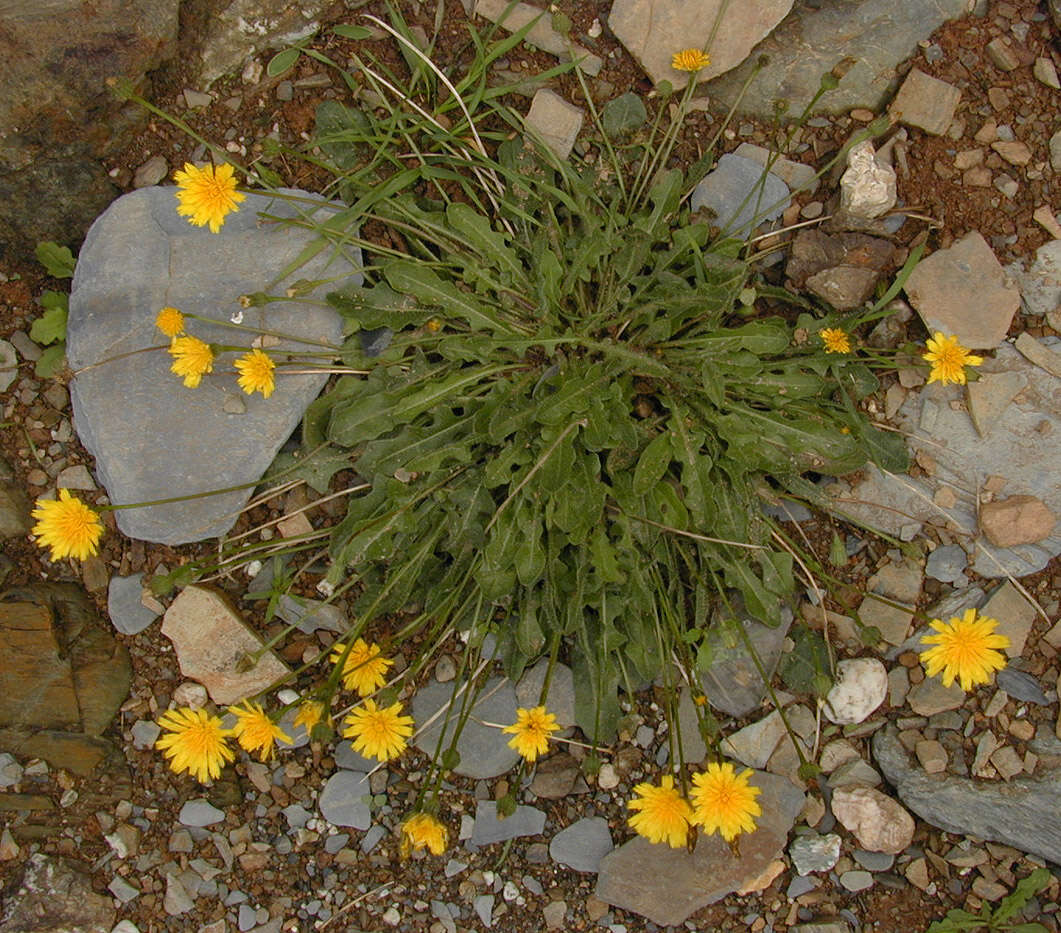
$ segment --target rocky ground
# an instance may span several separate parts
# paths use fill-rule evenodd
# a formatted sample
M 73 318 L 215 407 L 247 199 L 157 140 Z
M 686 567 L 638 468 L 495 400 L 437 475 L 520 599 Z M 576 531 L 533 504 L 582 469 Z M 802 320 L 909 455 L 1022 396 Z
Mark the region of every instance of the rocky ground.
M 32 375 L 40 349 L 27 336 L 43 289 L 64 287 L 27 266 L 5 268 L 0 288 L 0 347 L 18 366 L 0 374 L 4 554 L 2 620 L 0 722 L 0 870 L 7 881 L 0 930 L 32 929 L 26 916 L 70 910 L 83 930 L 200 931 L 655 929 L 667 922 L 703 930 L 922 930 L 952 907 L 995 903 L 1035 866 L 1061 861 L 1061 833 L 1056 814 L 1061 744 L 1058 737 L 1060 542 L 1036 506 L 989 516 L 1019 493 L 1057 515 L 1057 415 L 1058 257 L 1057 35 L 1044 5 L 1000 2 L 927 35 L 899 73 L 917 68 L 888 143 L 906 222 L 873 229 L 874 244 L 823 224 L 827 237 L 782 238 L 785 257 L 767 274 L 835 304 L 862 302 L 858 289 L 894 274 L 911 249 L 924 241 L 938 265 L 924 263 L 883 341 L 924 340 L 924 317 L 944 328 L 983 328 L 985 392 L 929 387 L 911 366 L 883 385 L 875 413 L 909 435 L 917 466 L 902 482 L 868 471 L 833 489 L 840 507 L 916 546 L 907 553 L 851 524 L 794 510 L 787 528 L 823 557 L 835 528 L 850 552 L 840 601 L 798 607 L 800 622 L 828 629 L 842 657 L 834 723 L 800 697 L 782 695 L 789 723 L 827 776 L 809 787 L 795 775 L 796 756 L 770 706 L 742 696 L 739 657 L 706 687 L 723 720 L 733 757 L 756 769 L 771 805 L 738 857 L 701 846 L 694 858 L 629 841 L 625 807 L 632 786 L 666 761 L 666 724 L 651 690 L 632 699 L 623 734 L 598 775 L 586 781 L 577 744 L 547 759 L 521 790 L 517 814 L 498 823 L 492 802 L 507 793 L 515 761 L 495 729 L 471 727 L 462 739 L 462 771 L 444 786 L 442 812 L 456 838 L 445 857 L 399 860 L 395 828 L 415 796 L 425 759 L 414 753 L 378 771 L 348 749 L 304 742 L 268 766 L 243 758 L 209 789 L 173 775 L 152 748 L 156 716 L 171 704 L 219 703 L 243 686 L 232 672 L 196 668 L 192 635 L 208 617 L 212 636 L 246 637 L 241 618 L 262 636 L 264 580 L 240 572 L 214 580 L 239 613 L 194 588 L 162 601 L 143 600 L 139 581 L 209 553 L 210 545 L 146 545 L 109 526 L 101 555 L 76 566 L 48 564 L 17 523 L 31 500 L 57 484 L 99 497 L 94 461 L 73 432 L 68 387 Z M 264 75 L 265 55 L 204 93 L 175 72 L 154 101 L 241 157 L 258 153 L 266 135 L 295 146 L 312 127 L 316 105 L 341 91 L 310 59 L 276 79 Z M 994 685 L 966 695 L 924 678 L 915 651 L 924 622 L 972 606 L 998 618 L 1011 640 L 1010 665 Z M 629 89 L 648 94 L 644 72 L 605 27 L 610 3 L 562 3 L 578 41 L 602 60 L 593 88 L 602 100 Z M 196 154 L 196 142 L 156 120 L 112 168 L 125 190 L 155 185 Z M 792 162 L 819 167 L 877 113 L 857 106 L 810 119 L 790 146 Z M 813 221 L 836 212 L 838 171 L 813 190 L 795 192 L 781 222 Z M 722 151 L 750 155 L 775 139 L 769 121 L 742 115 L 721 136 Z M 331 620 L 320 615 L 278 650 L 281 660 L 294 664 L 328 646 L 335 637 Z M 489 684 L 477 716 L 508 723 L 534 686 Z M 721 113 L 707 101 L 690 118 L 676 157 L 693 160 L 720 125 Z M 448 693 L 455 667 L 447 655 L 419 687 L 412 710 L 424 722 Z M 306 521 L 298 493 L 251 510 L 236 530 L 271 520 Z M 519 48 L 498 66 L 510 74 L 535 74 L 554 62 L 549 53 Z M 1057 877 L 1022 913 L 1056 931 Z M 456 54 L 463 42 L 460 7 L 450 4 L 438 54 Z M 281 157 L 270 165 L 292 185 L 314 188 L 313 167 Z M 561 676 L 549 704 L 570 727 L 570 682 Z M 408 22 L 433 31 L 434 6 L 402 3 Z M 752 630 L 765 653 L 785 651 L 784 634 Z M 552 85 L 567 102 L 580 103 L 578 84 L 567 77 Z M 959 288 L 946 278 L 946 259 L 967 263 Z M 687 760 L 704 755 L 692 728 L 684 728 Z M 724 213 L 727 184 L 702 196 Z M 861 625 L 876 625 L 882 640 L 866 647 Z M 60 855 L 79 863 L 86 873 L 67 877 Z M 290 622 L 305 614 L 306 602 L 282 608 Z M 329 524 L 327 509 L 309 513 L 312 528 Z M 17 728 L 45 728 L 28 744 Z M 319 46 L 341 57 L 342 39 Z

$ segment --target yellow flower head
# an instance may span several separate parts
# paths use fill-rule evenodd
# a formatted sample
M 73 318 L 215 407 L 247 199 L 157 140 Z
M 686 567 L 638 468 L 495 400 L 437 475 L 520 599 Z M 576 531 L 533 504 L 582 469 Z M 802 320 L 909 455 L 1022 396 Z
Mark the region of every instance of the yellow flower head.
M 979 366 L 984 361 L 981 357 L 970 354 L 968 350 L 959 343 L 956 337 L 946 335 L 937 331 L 926 343 L 927 352 L 921 357 L 932 364 L 928 384 L 938 381 L 942 384 L 954 383 L 964 385 L 966 381 L 965 366 Z
M 319 723 L 324 719 L 325 707 L 323 702 L 315 700 L 306 700 L 300 706 L 299 711 L 293 722 L 295 727 L 303 726 L 308 734 L 312 734 L 313 727 Z
M 182 312 L 173 307 L 168 306 L 161 309 L 157 315 L 155 321 L 156 326 L 166 337 L 173 338 L 183 334 L 184 330 L 184 316 Z
M 268 398 L 274 390 L 275 386 L 274 374 L 275 364 L 271 357 L 259 349 L 255 348 L 235 361 L 235 368 L 239 372 L 238 385 L 248 396 L 256 391 L 260 391 L 264 398 Z
M 236 716 L 237 721 L 231 732 L 236 737 L 240 746 L 248 752 L 258 753 L 261 761 L 268 761 L 272 757 L 275 741 L 282 741 L 287 744 L 291 744 L 292 740 L 264 711 L 260 704 L 246 700 L 240 705 L 229 708 L 229 712 Z
M 407 858 L 412 851 L 426 849 L 435 855 L 440 855 L 445 851 L 448 841 L 448 831 L 444 824 L 429 813 L 419 812 L 409 817 L 401 824 L 400 831 L 401 835 L 400 852 L 402 858 Z
M 672 66 L 675 70 L 690 72 L 697 72 L 709 66 L 711 62 L 710 56 L 700 49 L 690 48 L 678 52 L 673 55 Z
M 413 718 L 401 715 L 401 704 L 397 702 L 388 708 L 378 708 L 373 700 L 367 698 L 362 706 L 355 709 L 344 720 L 343 736 L 352 740 L 353 748 L 360 754 L 382 761 L 387 761 L 397 757 L 406 749 L 406 739 L 413 733 Z
M 529 762 L 534 762 L 538 756 L 547 752 L 549 735 L 559 729 L 555 715 L 547 712 L 544 705 L 529 709 L 525 708 L 517 709 L 517 722 L 503 728 L 503 732 L 515 736 L 508 743 L 509 747 L 514 749 Z
M 157 722 L 167 734 L 160 737 L 155 744 L 169 760 L 169 767 L 178 774 L 186 771 L 202 783 L 218 778 L 224 765 L 234 760 L 235 754 L 225 741 L 232 732 L 223 728 L 221 718 L 209 715 L 205 710 L 185 707 L 166 711 Z
M 970 607 L 961 618 L 953 617 L 946 623 L 937 619 L 931 621 L 930 626 L 937 634 L 922 637 L 920 643 L 933 646 L 921 652 L 920 657 L 927 675 L 931 677 L 942 672 L 942 684 L 949 688 L 957 676 L 962 690 L 969 692 L 975 685 L 990 683 L 994 671 L 1006 667 L 1006 660 L 1001 651 L 1010 646 L 1008 637 L 994 633 L 999 623 L 995 619 L 978 615 L 977 610 Z
M 37 499 L 31 516 L 39 520 L 31 532 L 37 536 L 37 546 L 51 548 L 50 560 L 55 561 L 67 557 L 73 557 L 82 560 L 97 554 L 99 541 L 103 532 L 103 526 L 97 513 L 70 493 L 68 489 L 59 489 L 58 500 Z
M 216 168 L 210 164 L 200 168 L 190 163 L 185 163 L 183 170 L 178 170 L 174 176 L 179 188 L 176 193 L 179 215 L 188 217 L 190 223 L 197 226 L 208 225 L 211 233 L 218 233 L 227 214 L 238 209 L 238 205 L 246 196 L 236 190 L 236 183 L 232 166 L 226 163 Z
M 628 823 L 636 832 L 653 843 L 667 842 L 673 849 L 685 847 L 689 827 L 692 817 L 692 811 L 688 803 L 674 786 L 674 780 L 671 775 L 662 776 L 660 788 L 646 782 L 637 784 L 633 789 L 637 797 L 628 802 L 629 809 L 639 811 L 629 818 Z
M 167 351 L 175 358 L 170 368 L 173 373 L 183 378 L 185 387 L 194 388 L 200 384 L 203 375 L 212 371 L 213 367 L 214 355 L 210 345 L 195 337 L 189 336 L 174 337 Z
M 849 337 L 842 329 L 834 328 L 827 328 L 820 331 L 819 335 L 825 347 L 827 353 L 850 353 L 851 349 Z
M 691 795 L 693 822 L 699 824 L 709 834 L 718 831 L 727 842 L 732 842 L 741 832 L 753 832 L 756 828 L 755 817 L 761 816 L 762 810 L 755 798 L 761 793 L 761 789 L 748 783 L 753 773 L 749 768 L 737 775 L 732 763 L 710 763 L 706 772 L 695 774 L 693 778 L 694 789 Z
M 386 683 L 386 671 L 395 662 L 381 656 L 380 646 L 374 643 L 370 644 L 359 638 L 354 643 L 346 657 L 342 674 L 344 686 L 348 689 L 356 691 L 361 697 L 367 697 Z M 346 646 L 340 642 L 333 646 L 331 661 L 338 663 Z

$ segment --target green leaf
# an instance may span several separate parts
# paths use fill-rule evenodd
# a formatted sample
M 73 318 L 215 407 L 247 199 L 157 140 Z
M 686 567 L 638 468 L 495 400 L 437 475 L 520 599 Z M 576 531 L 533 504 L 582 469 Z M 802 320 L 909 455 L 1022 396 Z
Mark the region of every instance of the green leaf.
M 372 31 L 365 27 L 346 24 L 341 24 L 333 27 L 333 33 L 338 36 L 355 40 L 363 40 L 372 38 L 373 35 Z
M 383 271 L 390 286 L 398 292 L 409 295 L 428 305 L 440 308 L 444 316 L 450 316 L 464 321 L 473 330 L 483 330 L 498 334 L 513 334 L 512 329 L 498 318 L 495 310 L 480 302 L 472 295 L 458 289 L 452 282 L 444 280 L 423 264 L 407 260 L 398 260 L 387 265 Z
M 273 56 L 267 65 L 266 72 L 269 77 L 278 77 L 294 66 L 301 54 L 302 50 L 296 46 L 282 51 Z
M 725 355 L 741 349 L 749 350 L 759 357 L 783 352 L 790 346 L 791 338 L 788 325 L 780 319 L 773 318 L 748 323 L 736 328 L 726 328 L 712 334 L 690 340 L 687 345 L 696 347 L 714 356 Z
M 282 473 L 284 482 L 299 479 L 305 482 L 318 493 L 323 494 L 328 491 L 331 479 L 334 474 L 353 465 L 353 459 L 350 451 L 329 445 L 325 445 L 306 454 L 301 451 L 291 453 L 283 452 L 276 457 L 270 469 L 269 474 Z
M 647 122 L 648 114 L 640 95 L 631 92 L 627 92 L 611 100 L 604 106 L 601 115 L 604 132 L 610 137 L 617 137 L 640 129 Z
M 661 480 L 672 459 L 671 441 L 668 433 L 660 433 L 645 447 L 640 456 L 634 471 L 633 484 L 633 492 L 637 495 L 645 495 Z
M 65 341 L 44 349 L 39 359 L 35 363 L 34 370 L 37 377 L 45 379 L 52 378 L 65 366 Z
M 36 257 L 50 275 L 56 278 L 71 278 L 74 273 L 76 262 L 70 249 L 51 241 L 45 241 L 37 244 L 35 251 Z
M 68 313 L 66 306 L 66 297 L 55 292 L 46 292 L 41 301 L 47 309 L 44 313 L 32 323 L 30 330 L 31 339 L 43 346 L 65 339 Z
M 473 250 L 498 271 L 503 281 L 510 284 L 524 281 L 524 270 L 513 249 L 507 245 L 506 238 L 503 234 L 495 230 L 485 216 L 467 204 L 460 202 L 453 202 L 446 208 L 446 217 L 449 225 L 467 241 Z
M 1019 882 L 1011 893 L 1004 897 L 994 912 L 992 919 L 996 923 L 1009 920 L 1022 910 L 1026 903 L 1033 897 L 1049 885 L 1051 878 L 1050 872 L 1045 868 L 1038 868 Z
M 515 551 L 514 560 L 516 572 L 521 584 L 528 587 L 537 582 L 544 574 L 546 563 L 546 554 L 542 542 L 542 522 L 536 519 L 526 520 L 525 510 L 522 532 L 522 539 Z
M 575 720 L 580 729 L 593 743 L 608 743 L 615 736 L 622 713 L 618 698 L 619 676 L 609 655 L 603 649 L 590 658 L 580 645 L 573 652 L 572 663 L 575 693 Z M 586 627 L 589 632 L 587 640 L 590 645 L 597 645 L 597 640 L 593 636 L 593 630 L 598 627 L 587 622 Z
M 846 566 L 849 560 L 845 543 L 842 537 L 834 530 L 832 537 L 829 556 L 829 562 L 836 567 L 842 567 Z
M 860 437 L 872 462 L 882 469 L 894 473 L 904 473 L 908 471 L 910 464 L 909 452 L 903 435 L 889 431 L 885 431 L 860 421 L 858 421 Z

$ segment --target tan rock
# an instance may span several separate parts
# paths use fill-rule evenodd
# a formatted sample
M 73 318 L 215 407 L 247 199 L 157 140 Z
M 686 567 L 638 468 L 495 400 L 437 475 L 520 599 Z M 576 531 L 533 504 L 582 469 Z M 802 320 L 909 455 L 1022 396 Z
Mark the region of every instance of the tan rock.
M 1020 65 L 1020 60 L 1010 44 L 1005 38 L 999 37 L 989 42 L 985 48 L 988 57 L 995 66 L 1004 71 L 1009 72 L 1017 69 Z
M 978 434 L 985 438 L 998 423 L 1001 415 L 1014 399 L 1027 384 L 1027 379 L 1019 373 L 1011 371 L 981 374 L 976 381 L 968 383 L 967 390 L 969 413 Z
M 983 162 L 984 152 L 983 148 L 973 148 L 975 149 L 964 150 L 958 153 L 955 158 L 954 163 L 955 168 L 963 171 L 973 167 L 979 165 Z
M 913 818 L 898 802 L 872 787 L 865 785 L 854 784 L 835 789 L 832 801 L 833 814 L 844 827 L 855 835 L 862 847 L 870 851 L 898 854 L 910 845 L 915 827 Z
M 1020 166 L 1027 165 L 1031 160 L 1033 154 L 1026 144 L 1018 140 L 1000 140 L 991 144 L 991 148 L 996 152 L 1007 162 L 1013 165 Z
M 742 896 L 762 891 L 769 887 L 772 883 L 787 867 L 784 861 L 776 858 L 764 869 L 762 873 L 737 890 L 737 894 Z
M 908 75 L 889 108 L 894 118 L 907 125 L 917 127 L 932 135 L 942 135 L 950 125 L 961 96 L 960 90 L 913 67 Z
M 997 632 L 1009 638 L 1010 644 L 1005 653 L 1010 657 L 1020 657 L 1023 653 L 1026 641 L 1036 616 L 1036 610 L 1028 601 L 1012 582 L 1007 581 L 996 590 L 981 610 L 981 615 L 998 620 Z
M 915 747 L 915 753 L 924 770 L 928 773 L 939 773 L 946 770 L 948 762 L 948 754 L 942 744 L 934 740 L 924 740 L 917 743 Z
M 243 673 L 239 670 L 249 655 L 261 649 L 262 643 L 221 593 L 207 587 L 192 585 L 185 588 L 165 613 L 161 632 L 173 642 L 182 673 L 201 682 L 208 690 L 213 701 L 220 705 L 229 705 L 267 688 L 289 672 L 287 668 L 271 650 L 265 653 L 253 668 Z
M 910 862 L 906 868 L 904 873 L 908 881 L 915 887 L 923 891 L 927 889 L 930 883 L 927 861 L 923 856 Z
M 1056 518 L 1043 502 L 1034 496 L 1018 495 L 999 501 L 984 503 L 980 510 L 980 530 L 994 546 L 1004 548 L 1039 542 L 1050 536 L 1056 524 Z

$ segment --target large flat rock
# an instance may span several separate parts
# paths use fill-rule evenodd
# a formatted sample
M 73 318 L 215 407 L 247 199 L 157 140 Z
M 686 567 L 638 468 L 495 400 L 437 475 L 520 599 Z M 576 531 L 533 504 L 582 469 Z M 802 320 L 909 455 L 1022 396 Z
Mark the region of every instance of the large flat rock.
M 85 447 L 95 456 L 98 476 L 114 503 L 120 504 L 190 495 L 257 481 L 327 380 L 325 374 L 279 376 L 272 397 L 247 396 L 237 387 L 232 353 L 223 355 L 197 389 L 188 389 L 169 369 L 171 361 L 153 318 L 166 305 L 222 322 L 239 310 L 239 296 L 265 290 L 281 296 L 294 281 L 338 278 L 306 297 L 319 299 L 327 290 L 359 282 L 360 250 L 327 248 L 271 286 L 314 239 L 312 232 L 289 224 L 259 221 L 258 212 L 291 218 L 297 214 L 293 202 L 251 193 L 216 235 L 177 216 L 174 187 L 154 187 L 120 197 L 92 226 L 80 254 L 70 298 L 66 356 L 76 375 L 70 387 L 76 429 Z M 250 488 L 214 496 L 115 512 L 119 529 L 130 537 L 166 544 L 180 544 L 225 534 L 250 495 Z M 278 302 L 245 311 L 242 323 L 312 341 L 339 344 L 342 334 L 340 315 L 309 301 Z M 188 320 L 188 332 L 209 342 L 249 347 L 254 333 Z M 276 349 L 320 350 L 285 339 Z

